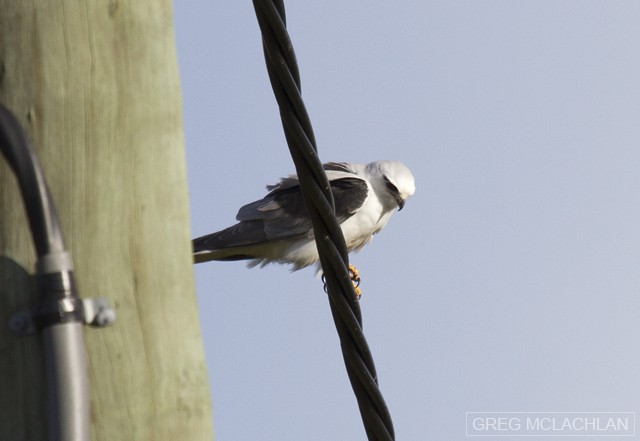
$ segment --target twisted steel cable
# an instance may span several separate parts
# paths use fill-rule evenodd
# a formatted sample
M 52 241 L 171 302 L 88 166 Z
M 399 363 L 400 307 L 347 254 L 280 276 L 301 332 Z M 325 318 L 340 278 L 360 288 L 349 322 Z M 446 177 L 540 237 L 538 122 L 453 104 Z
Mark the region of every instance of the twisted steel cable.
M 367 436 L 369 440 L 395 440 L 392 421 L 387 407 L 379 388 L 374 362 L 363 332 L 361 312 L 348 269 L 348 254 L 346 244 L 334 212 L 334 201 L 328 180 L 317 153 L 317 148 L 312 126 L 301 96 L 300 76 L 294 51 L 287 31 L 284 2 L 276 0 L 252 0 L 262 35 L 263 48 L 269 77 L 279 108 L 286 139 L 299 179 L 304 201 L 313 224 L 314 234 L 327 287 L 332 314 L 341 343 L 341 348 L 348 376 L 355 394 Z

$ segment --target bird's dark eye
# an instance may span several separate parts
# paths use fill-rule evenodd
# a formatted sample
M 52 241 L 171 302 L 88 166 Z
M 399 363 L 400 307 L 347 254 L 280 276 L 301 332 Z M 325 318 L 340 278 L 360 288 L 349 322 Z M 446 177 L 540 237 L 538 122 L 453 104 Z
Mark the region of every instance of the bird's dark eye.
M 387 179 L 385 177 L 386 187 L 392 194 L 398 194 L 399 192 L 397 187 Z

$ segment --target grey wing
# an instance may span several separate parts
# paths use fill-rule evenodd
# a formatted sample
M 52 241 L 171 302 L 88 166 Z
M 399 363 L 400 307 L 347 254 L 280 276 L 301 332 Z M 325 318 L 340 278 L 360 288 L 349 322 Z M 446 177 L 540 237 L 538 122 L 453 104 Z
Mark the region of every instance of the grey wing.
M 354 169 L 350 164 L 343 162 L 330 162 L 323 164 L 323 166 L 324 170 L 329 171 L 336 171 L 348 173 L 352 174 L 356 174 L 355 170 Z
M 263 223 L 264 237 L 265 241 L 288 239 L 310 235 L 312 224 L 307 211 L 297 179 L 291 178 L 286 178 L 263 199 L 244 206 L 238 211 L 237 220 L 244 222 L 260 221 Z M 364 180 L 356 176 L 350 176 L 331 180 L 330 184 L 334 197 L 338 222 L 342 223 L 351 216 L 361 207 L 368 195 L 368 185 Z
M 198 238 L 193 241 L 194 251 L 200 251 L 244 246 L 279 241 L 283 241 L 306 237 L 311 237 L 312 224 L 303 201 L 302 194 L 296 178 L 290 177 L 282 180 L 279 185 L 270 187 L 271 191 L 262 199 L 243 206 L 239 211 L 236 217 L 239 223 L 219 232 Z M 364 180 L 356 176 L 333 179 L 330 183 L 334 196 L 337 218 L 340 224 L 350 217 L 362 206 L 368 195 L 368 185 Z

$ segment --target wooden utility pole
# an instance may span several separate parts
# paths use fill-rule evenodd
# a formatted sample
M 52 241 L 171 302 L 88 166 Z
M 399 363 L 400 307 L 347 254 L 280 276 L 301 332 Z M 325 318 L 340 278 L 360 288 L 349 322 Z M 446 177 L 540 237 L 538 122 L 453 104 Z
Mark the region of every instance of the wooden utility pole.
M 170 0 L 0 0 L 0 101 L 17 115 L 35 148 L 59 212 L 68 250 L 72 252 L 79 293 L 83 297 L 107 296 L 115 306 L 118 318 L 113 327 L 85 330 L 90 371 L 92 440 L 187 440 L 212 440 L 210 401 L 194 291 L 188 220 L 188 197 L 184 159 L 180 96 Z M 10 314 L 35 304 L 29 274 L 33 272 L 34 252 L 18 188 L 6 163 L 0 159 L 0 438 L 15 441 L 41 441 L 46 438 L 41 341 L 38 336 L 17 338 L 7 330 Z

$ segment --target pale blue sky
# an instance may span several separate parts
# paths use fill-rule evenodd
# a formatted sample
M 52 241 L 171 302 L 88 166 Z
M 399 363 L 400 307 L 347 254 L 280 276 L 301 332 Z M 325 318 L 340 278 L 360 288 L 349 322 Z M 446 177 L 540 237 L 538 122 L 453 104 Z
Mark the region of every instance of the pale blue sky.
M 313 122 L 322 161 L 366 162 L 378 159 L 402 159 L 416 176 L 417 193 L 366 249 L 350 258 L 361 269 L 365 329 L 399 440 L 464 440 L 466 411 L 640 411 L 640 99 L 640 4 L 636 1 L 417 1 L 285 2 L 290 32 L 301 69 L 303 95 Z M 366 438 L 344 367 L 326 296 L 312 269 L 291 273 L 281 265 L 249 270 L 241 261 L 198 265 L 195 271 L 218 441 L 271 440 L 353 440 Z M 176 34 L 182 84 L 193 237 L 232 225 L 238 207 L 264 195 L 264 186 L 293 171 L 264 64 L 259 31 L 251 2 L 174 1 Z

